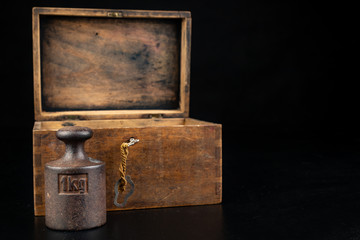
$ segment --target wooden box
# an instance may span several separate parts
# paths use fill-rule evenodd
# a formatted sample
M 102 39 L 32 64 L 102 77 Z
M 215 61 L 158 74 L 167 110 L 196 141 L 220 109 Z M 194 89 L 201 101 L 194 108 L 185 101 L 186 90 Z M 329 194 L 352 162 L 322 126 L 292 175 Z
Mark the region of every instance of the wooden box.
M 87 141 L 85 148 L 89 156 L 106 162 L 107 200 L 107 210 L 135 209 L 221 203 L 222 194 L 222 150 L 221 125 L 188 118 L 189 114 L 191 17 L 190 12 L 180 11 L 155 11 L 88 9 L 45 8 L 33 8 L 33 49 L 35 122 L 33 130 L 33 155 L 34 201 L 35 215 L 44 215 L 44 164 L 58 158 L 64 153 L 64 144 L 55 138 L 55 131 L 66 125 L 74 125 L 90 127 L 94 132 L 93 138 Z M 118 167 L 120 163 L 120 145 L 131 137 L 137 137 L 141 141 L 131 148 L 127 163 L 127 175 L 130 175 L 135 185 L 135 191 L 123 208 L 118 208 L 113 204 L 114 196 L 114 186 L 119 177 Z

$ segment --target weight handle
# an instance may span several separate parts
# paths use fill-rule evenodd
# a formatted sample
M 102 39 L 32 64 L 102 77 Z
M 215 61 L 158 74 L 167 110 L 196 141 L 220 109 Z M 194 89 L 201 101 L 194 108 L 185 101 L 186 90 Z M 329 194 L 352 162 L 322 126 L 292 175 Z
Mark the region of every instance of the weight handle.
M 65 141 L 63 142 L 74 141 L 78 141 L 82 142 L 92 137 L 93 133 L 93 132 L 90 128 L 78 126 L 69 126 L 59 129 L 56 133 L 56 137 L 60 140 Z

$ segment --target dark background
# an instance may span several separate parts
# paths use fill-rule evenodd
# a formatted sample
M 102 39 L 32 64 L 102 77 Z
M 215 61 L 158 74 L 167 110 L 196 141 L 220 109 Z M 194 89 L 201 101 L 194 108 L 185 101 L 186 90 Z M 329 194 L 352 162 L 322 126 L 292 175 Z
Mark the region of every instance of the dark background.
M 2 7 L 1 20 L 1 57 L 1 124 L 3 131 L 1 185 L 1 235 L 11 239 L 137 239 L 360 239 L 360 164 L 358 110 L 359 103 L 358 40 L 355 36 L 358 31 L 356 7 L 343 2 L 287 1 L 282 2 L 246 0 L 242 1 L 121 1 L 39 1 L 9 2 Z M 77 233 L 54 232 L 44 227 L 44 217 L 33 218 L 32 181 L 32 128 L 34 121 L 33 106 L 31 8 L 35 6 L 73 7 L 158 10 L 191 10 L 193 19 L 192 37 L 190 117 L 223 124 L 223 205 L 129 211 L 109 214 L 107 223 L 103 228 Z

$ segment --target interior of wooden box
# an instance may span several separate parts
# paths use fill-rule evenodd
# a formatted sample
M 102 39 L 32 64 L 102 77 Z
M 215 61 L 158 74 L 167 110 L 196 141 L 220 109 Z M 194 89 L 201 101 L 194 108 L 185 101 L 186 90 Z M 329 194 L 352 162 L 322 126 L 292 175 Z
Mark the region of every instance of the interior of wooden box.
M 112 129 L 117 128 L 156 127 L 182 126 L 190 126 L 211 125 L 215 123 L 211 123 L 190 118 L 165 118 L 160 119 L 126 119 L 104 120 L 89 120 L 67 121 L 39 121 L 35 122 L 34 129 L 36 131 L 46 131 L 53 130 L 55 131 L 65 126 L 73 125 L 80 126 L 85 126 L 94 129 L 103 129 L 110 128 Z
M 161 19 L 82 17 L 72 16 L 40 15 L 41 84 L 41 97 L 42 110 L 46 112 L 98 110 L 161 109 L 168 110 L 179 109 L 180 95 L 180 71 L 181 19 Z

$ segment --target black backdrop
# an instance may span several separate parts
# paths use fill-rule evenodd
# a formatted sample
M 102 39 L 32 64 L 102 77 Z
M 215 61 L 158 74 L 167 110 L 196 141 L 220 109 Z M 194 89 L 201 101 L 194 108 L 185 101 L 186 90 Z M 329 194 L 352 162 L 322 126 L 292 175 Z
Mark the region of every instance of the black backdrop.
M 2 7 L 1 20 L 2 51 L 1 66 L 2 88 L 1 95 L 1 125 L 3 130 L 2 173 L 3 182 L 2 205 L 5 209 L 4 216 L 9 225 L 3 225 L 7 233 L 15 234 L 17 228 L 26 223 L 24 234 L 33 233 L 32 200 L 32 145 L 31 132 L 34 121 L 33 108 L 31 7 L 38 6 L 164 10 L 190 10 L 193 18 L 192 37 L 190 117 L 223 124 L 223 185 L 224 203 L 221 209 L 224 219 L 220 236 L 232 238 L 256 239 L 262 236 L 289 239 L 358 239 L 360 231 L 356 226 L 360 221 L 360 212 L 356 204 L 360 199 L 359 189 L 356 184 L 360 175 L 359 153 L 358 80 L 358 69 L 356 7 L 343 3 L 292 1 L 277 2 L 247 1 L 116 1 L 104 0 L 100 1 L 40 1 L 10 2 Z

